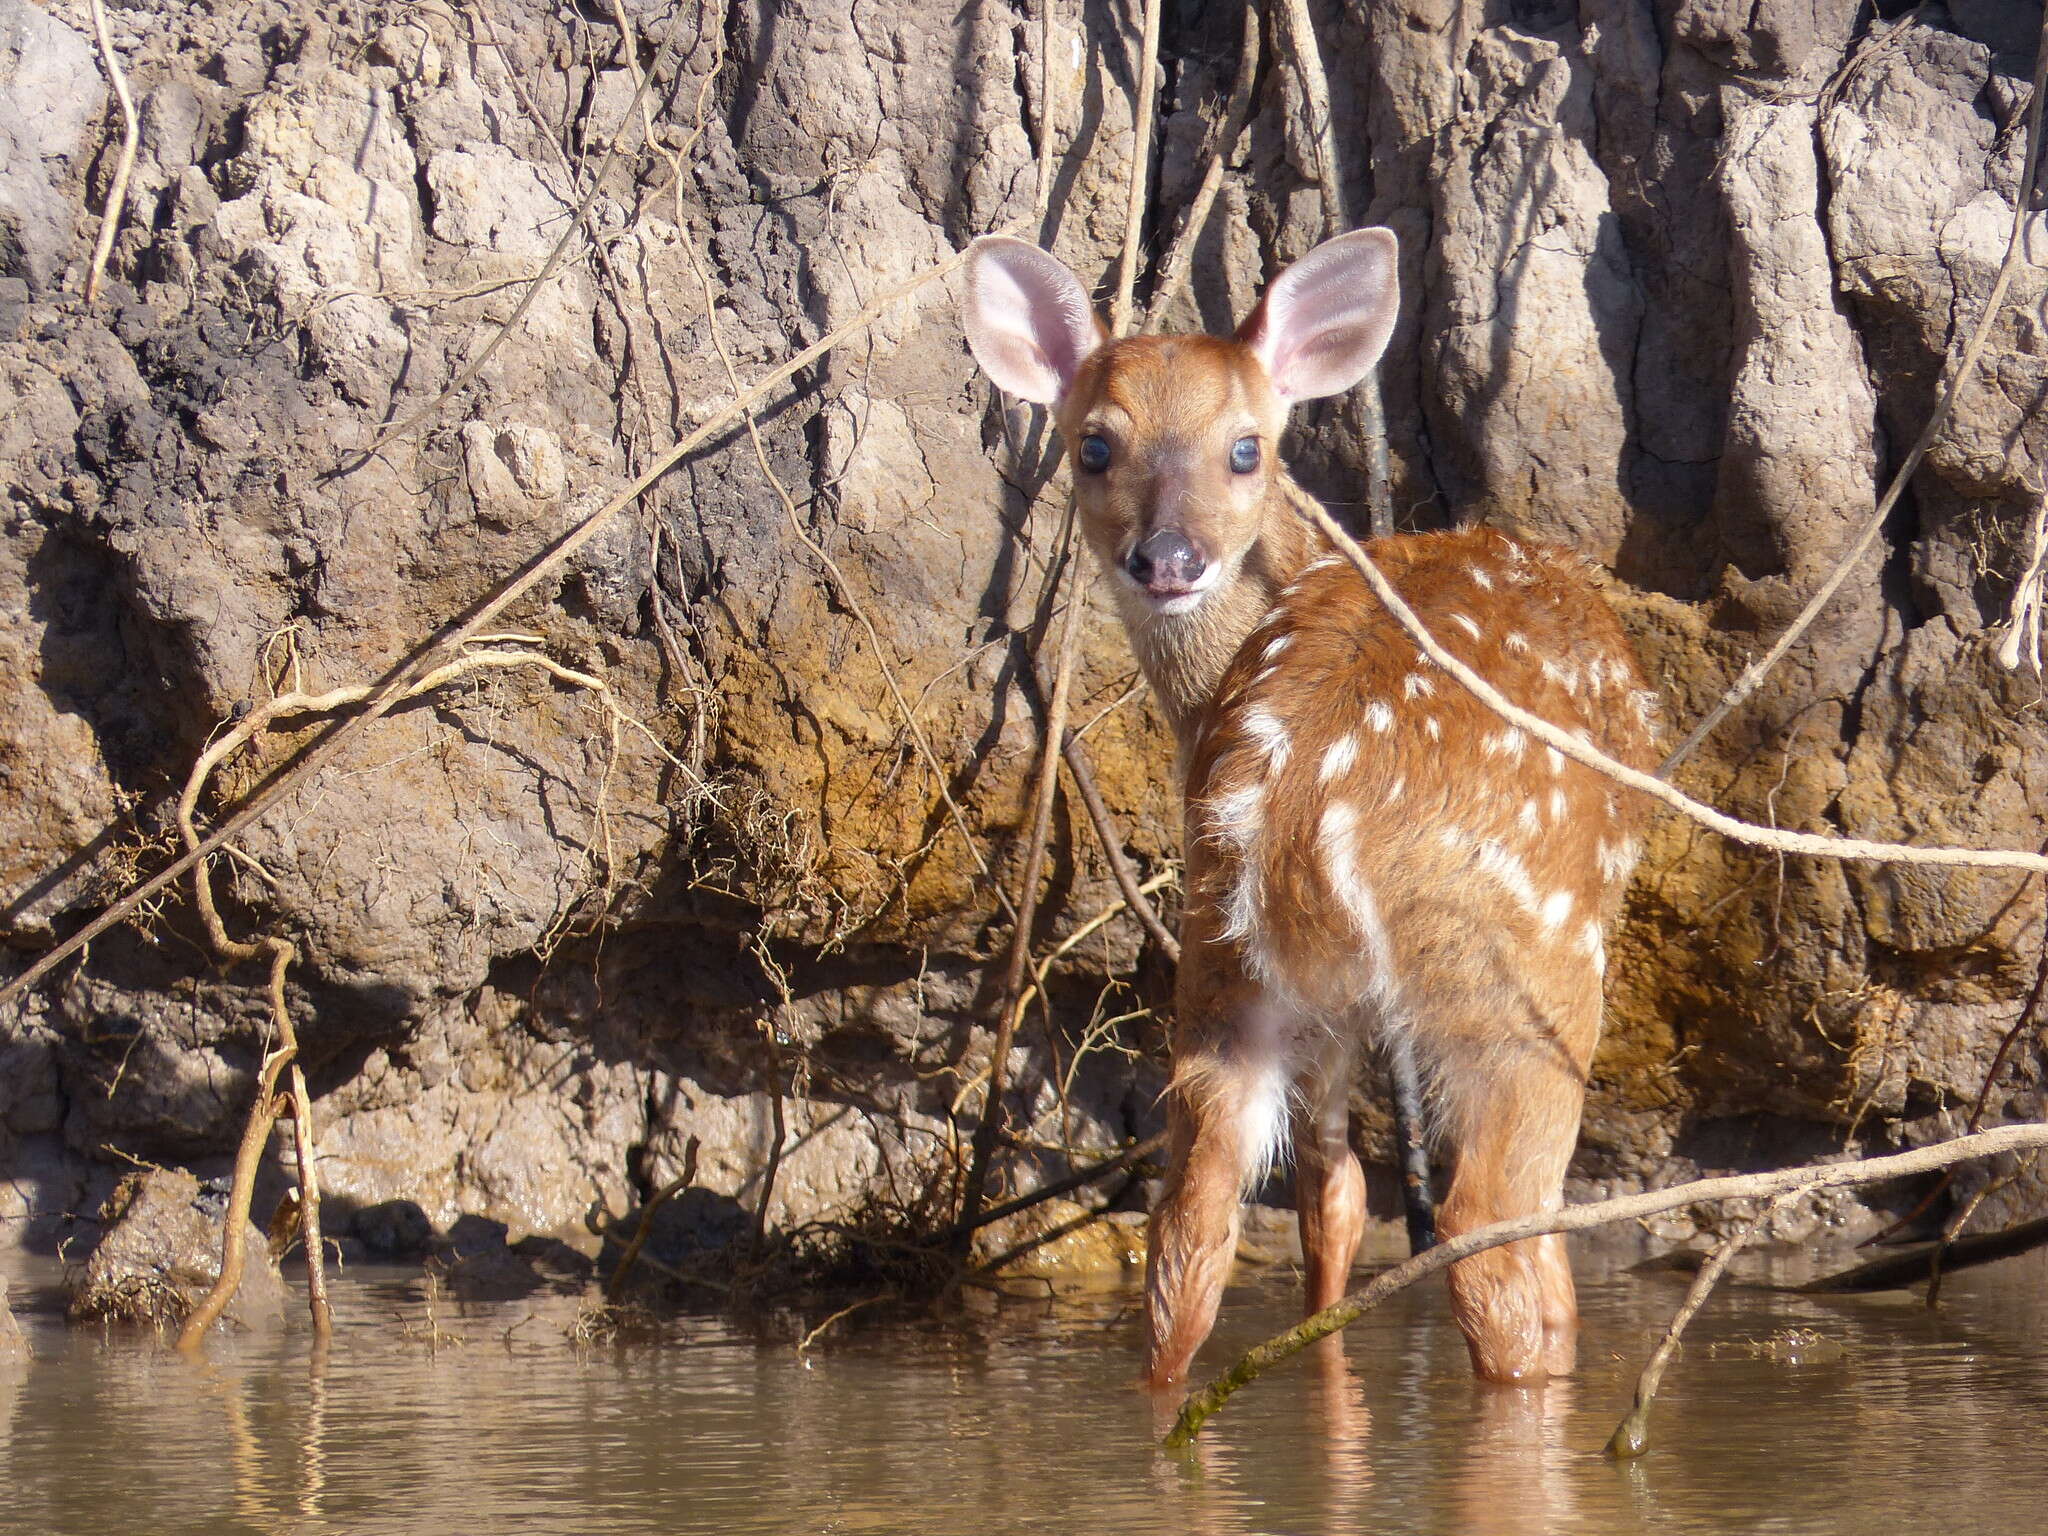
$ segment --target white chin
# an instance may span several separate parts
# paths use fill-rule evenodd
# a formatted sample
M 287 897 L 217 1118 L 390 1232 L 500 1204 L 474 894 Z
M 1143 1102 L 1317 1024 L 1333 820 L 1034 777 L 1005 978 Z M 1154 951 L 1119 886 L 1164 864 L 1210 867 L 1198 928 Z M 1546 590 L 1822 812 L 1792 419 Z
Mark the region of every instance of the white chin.
M 1161 599 L 1150 599 L 1152 609 L 1155 614 L 1166 616 L 1181 616 L 1192 612 L 1204 602 L 1208 593 L 1200 590 L 1193 592 Z

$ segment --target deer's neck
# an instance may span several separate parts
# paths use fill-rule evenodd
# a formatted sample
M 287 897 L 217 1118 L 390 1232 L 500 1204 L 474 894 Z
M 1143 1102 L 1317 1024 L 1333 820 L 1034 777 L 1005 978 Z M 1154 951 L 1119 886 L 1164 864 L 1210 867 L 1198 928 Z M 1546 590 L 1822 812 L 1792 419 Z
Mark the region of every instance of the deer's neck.
M 1192 749 L 1192 737 L 1229 664 L 1247 636 L 1271 610 L 1280 593 L 1310 561 L 1328 550 L 1324 538 L 1295 514 L 1277 489 L 1268 501 L 1260 535 L 1198 609 L 1184 615 L 1158 614 L 1136 593 L 1119 585 L 1116 599 L 1138 663 L 1157 696 L 1175 732 L 1183 763 Z

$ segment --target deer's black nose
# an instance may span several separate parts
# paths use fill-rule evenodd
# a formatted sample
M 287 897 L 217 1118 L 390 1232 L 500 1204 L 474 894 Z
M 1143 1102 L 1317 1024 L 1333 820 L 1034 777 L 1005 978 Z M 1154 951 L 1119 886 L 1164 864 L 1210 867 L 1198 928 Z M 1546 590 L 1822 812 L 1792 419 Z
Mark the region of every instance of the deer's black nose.
M 1125 566 L 1132 579 L 1157 596 L 1188 592 L 1207 568 L 1204 556 L 1183 533 L 1175 529 L 1159 529 L 1146 536 L 1132 549 Z

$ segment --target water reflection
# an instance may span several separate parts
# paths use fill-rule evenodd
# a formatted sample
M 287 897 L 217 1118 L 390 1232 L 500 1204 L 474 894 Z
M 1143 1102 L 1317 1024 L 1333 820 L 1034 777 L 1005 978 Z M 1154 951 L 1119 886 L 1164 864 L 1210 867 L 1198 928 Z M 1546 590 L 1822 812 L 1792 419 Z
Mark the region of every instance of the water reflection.
M 47 1316 L 30 1320 L 31 1360 L 0 1363 L 0 1531 L 329 1532 L 905 1532 L 1330 1533 L 1717 1532 L 1748 1529 L 2037 1532 L 2048 1491 L 2037 1431 L 2048 1405 L 2048 1264 L 2024 1262 L 1955 1280 L 1948 1309 L 1932 1316 L 1906 1298 L 1824 1303 L 1751 1290 L 1718 1296 L 1699 1320 L 1656 1408 L 1652 1454 L 1624 1468 L 1598 1454 L 1627 1398 L 1646 1341 L 1678 1299 L 1675 1284 L 1584 1271 L 1583 1375 L 1536 1391 L 1476 1387 L 1439 1292 L 1417 1293 L 1243 1392 L 1187 1455 L 1159 1451 L 1156 1410 L 1134 1385 L 1140 1325 L 1127 1296 L 1011 1306 L 974 1326 L 910 1321 L 839 1329 L 805 1359 L 702 1320 L 667 1345 L 578 1350 L 564 1340 L 574 1303 L 529 1303 L 428 1317 L 416 1282 L 355 1278 L 337 1294 L 341 1325 L 330 1357 L 313 1360 L 300 1336 L 230 1339 L 197 1365 L 146 1339 L 68 1332 Z M 1289 1321 L 1293 1287 L 1282 1277 L 1234 1296 L 1210 1363 Z M 1768 1341 L 1789 1328 L 1810 1328 L 1840 1344 L 1837 1356 L 1791 1365 Z

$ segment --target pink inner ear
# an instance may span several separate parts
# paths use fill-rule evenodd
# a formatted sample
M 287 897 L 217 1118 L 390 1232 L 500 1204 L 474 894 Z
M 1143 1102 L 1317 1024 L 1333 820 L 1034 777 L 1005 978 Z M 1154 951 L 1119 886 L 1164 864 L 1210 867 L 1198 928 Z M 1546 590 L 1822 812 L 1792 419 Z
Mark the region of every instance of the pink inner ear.
M 1028 400 L 1051 405 L 1071 386 L 1081 364 L 1101 341 L 1102 332 L 1079 280 L 1054 258 L 1021 240 L 991 236 L 975 243 L 968 270 L 968 296 L 964 318 L 968 342 L 977 360 L 1002 389 Z
M 1314 398 L 1347 390 L 1365 376 L 1383 353 L 1398 312 L 1395 239 L 1388 230 L 1359 230 L 1324 243 L 1281 274 L 1240 334 L 1265 364 L 1277 391 L 1288 400 Z

